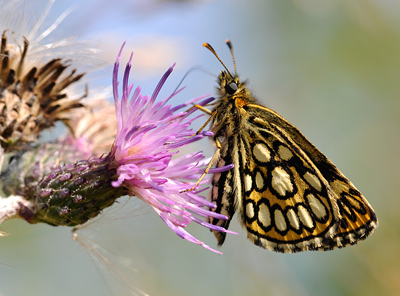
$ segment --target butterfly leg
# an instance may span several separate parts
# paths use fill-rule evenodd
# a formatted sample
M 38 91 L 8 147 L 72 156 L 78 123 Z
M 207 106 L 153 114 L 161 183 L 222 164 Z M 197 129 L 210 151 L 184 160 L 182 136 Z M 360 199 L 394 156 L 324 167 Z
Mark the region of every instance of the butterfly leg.
M 216 115 L 217 114 L 217 110 L 213 111 L 211 111 L 204 107 L 196 104 L 188 110 L 189 112 L 192 108 L 196 108 L 210 115 L 210 116 L 207 120 L 200 128 L 196 133 L 189 137 L 189 138 L 200 134 L 200 133 L 208 124 Z
M 215 143 L 217 147 L 217 149 L 215 153 L 205 169 L 203 174 L 200 177 L 193 187 L 189 189 L 183 191 L 181 192 L 186 192 L 194 190 L 200 183 L 203 179 L 206 176 L 213 165 L 215 161 L 219 156 L 220 155 L 221 145 L 218 139 L 215 139 Z
M 200 183 L 208 173 L 216 159 L 218 158 L 220 153 L 221 145 L 218 139 L 215 139 L 215 143 L 217 147 L 217 150 L 208 164 L 204 172 L 192 188 L 183 191 L 181 192 L 186 192 L 194 190 Z M 216 115 L 218 110 L 212 111 L 200 105 L 195 104 L 192 108 L 197 108 L 202 111 L 210 115 L 210 116 L 207 120 L 200 128 L 196 133 L 189 137 L 191 137 L 200 134 L 200 133 Z

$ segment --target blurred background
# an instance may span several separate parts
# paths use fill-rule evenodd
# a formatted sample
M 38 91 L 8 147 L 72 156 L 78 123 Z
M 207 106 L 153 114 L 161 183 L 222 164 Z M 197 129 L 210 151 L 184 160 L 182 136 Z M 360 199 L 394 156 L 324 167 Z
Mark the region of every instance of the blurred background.
M 124 200 L 100 219 L 78 232 L 78 241 L 72 239 L 71 228 L 29 224 L 23 221 L 13 220 L 3 223 L 0 228 L 10 234 L 0 240 L 0 295 L 143 295 L 303 295 L 400 295 L 400 222 L 398 193 L 400 158 L 400 6 L 398 1 L 377 1 L 302 0 L 282 1 L 263 0 L 187 1 L 181 0 L 121 1 L 54 1 L 42 26 L 49 26 L 61 15 L 72 7 L 72 11 L 49 37 L 55 39 L 73 35 L 82 43 L 97 50 L 93 56 L 97 70 L 86 77 L 90 94 L 97 91 L 110 92 L 112 65 L 122 43 L 127 41 L 122 59 L 125 63 L 130 52 L 134 51 L 132 83 L 141 85 L 145 94 L 151 94 L 165 70 L 176 61 L 177 65 L 159 98 L 169 95 L 191 67 L 203 68 L 217 76 L 222 67 L 209 51 L 201 46 L 205 42 L 212 44 L 228 67 L 233 68 L 230 54 L 224 42 L 228 38 L 233 42 L 239 76 L 247 80 L 261 103 L 275 110 L 301 130 L 322 152 L 328 156 L 365 196 L 376 211 L 380 224 L 372 236 L 358 245 L 330 252 L 308 252 L 296 254 L 277 254 L 252 245 L 235 219 L 230 229 L 239 232 L 239 236 L 229 235 L 222 248 L 223 255 L 218 255 L 178 238 L 149 207 L 134 198 Z M 215 78 L 203 71 L 192 71 L 182 84 L 188 87 L 173 100 L 177 104 L 202 95 L 214 94 Z M 0 5 L 13 5 L 26 20 L 38 20 L 49 1 L 0 1 Z M 216 247 L 216 241 L 210 232 L 194 224 L 188 229 L 192 234 L 212 247 Z M 200 147 L 210 157 L 213 153 L 212 144 L 204 140 Z M 90 60 L 82 59 L 77 67 L 87 67 Z

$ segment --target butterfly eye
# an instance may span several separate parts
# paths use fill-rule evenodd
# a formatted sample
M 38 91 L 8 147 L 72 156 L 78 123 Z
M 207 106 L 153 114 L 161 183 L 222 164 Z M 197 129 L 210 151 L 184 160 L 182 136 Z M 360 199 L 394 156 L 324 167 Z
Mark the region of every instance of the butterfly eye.
M 237 91 L 238 87 L 238 85 L 234 82 L 232 82 L 230 83 L 225 86 L 225 90 L 228 94 L 232 95 Z

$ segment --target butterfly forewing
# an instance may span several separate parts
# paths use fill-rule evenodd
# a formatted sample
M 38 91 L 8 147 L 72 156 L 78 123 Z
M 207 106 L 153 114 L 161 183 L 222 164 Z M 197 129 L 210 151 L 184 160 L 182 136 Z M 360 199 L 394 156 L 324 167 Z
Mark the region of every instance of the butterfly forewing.
M 367 201 L 348 179 L 339 171 L 333 163 L 302 135 L 300 131 L 274 111 L 258 104 L 244 83 L 240 83 L 238 77 L 224 71 L 219 77 L 219 90 L 220 98 L 213 111 L 214 115 L 211 128 L 221 145 L 217 162 L 218 167 L 234 163 L 234 169 L 213 175 L 211 200 L 218 206 L 212 210 L 227 216 L 229 220 L 220 220 L 211 218 L 209 222 L 228 228 L 234 213 L 238 210 L 241 223 L 247 230 L 249 240 L 260 247 L 279 252 L 296 252 L 308 250 L 329 250 L 355 244 L 369 235 L 377 225 L 375 213 Z M 225 241 L 225 233 L 214 232 L 220 246 Z M 238 87 L 231 87 L 233 82 Z

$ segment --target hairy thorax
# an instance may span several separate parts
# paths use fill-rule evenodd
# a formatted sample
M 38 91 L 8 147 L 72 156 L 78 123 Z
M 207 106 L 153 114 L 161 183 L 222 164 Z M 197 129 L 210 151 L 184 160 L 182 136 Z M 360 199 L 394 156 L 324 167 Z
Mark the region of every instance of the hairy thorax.
M 213 112 L 217 112 L 213 120 L 212 131 L 216 138 L 220 138 L 224 139 L 241 132 L 241 129 L 245 128 L 247 120 L 250 115 L 245 111 L 244 107 L 249 104 L 256 103 L 256 101 L 246 86 L 245 82 L 240 83 L 237 79 L 237 77 L 228 77 L 225 72 L 221 72 L 220 77 L 219 75 L 220 85 L 218 91 L 220 95 L 220 99 L 215 106 Z M 225 89 L 230 82 L 238 83 L 238 88 L 234 94 L 228 94 Z M 238 124 L 239 121 L 243 124 Z

